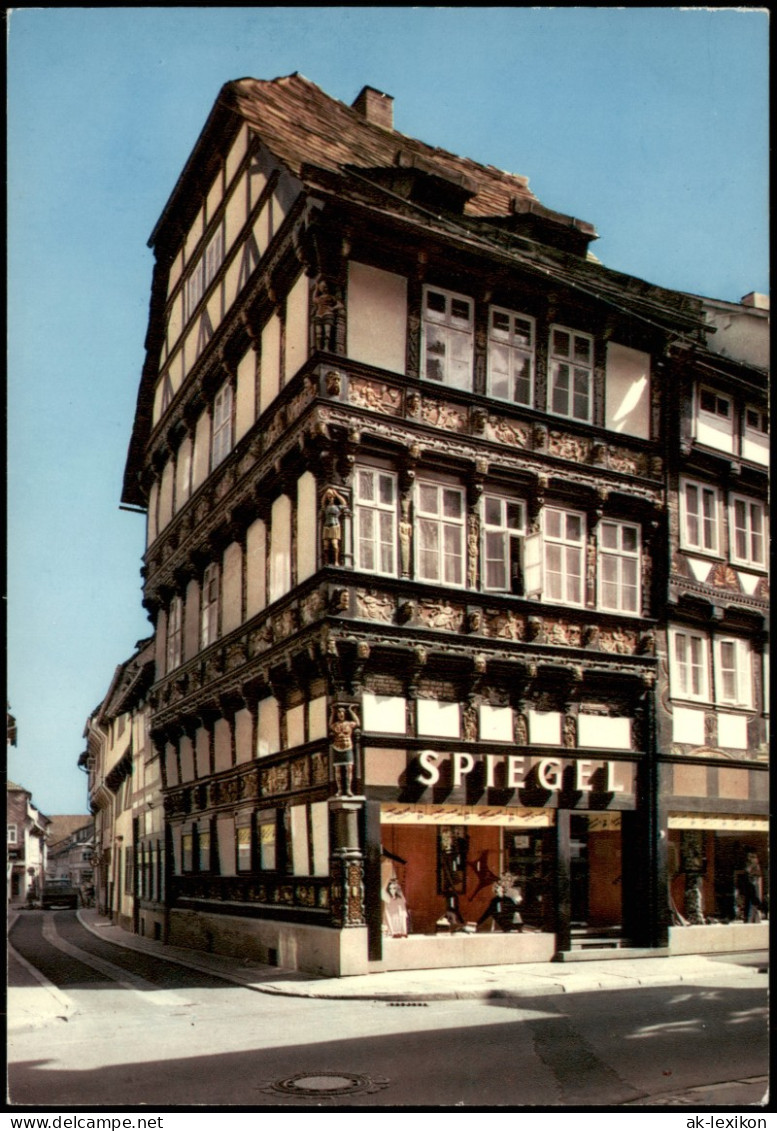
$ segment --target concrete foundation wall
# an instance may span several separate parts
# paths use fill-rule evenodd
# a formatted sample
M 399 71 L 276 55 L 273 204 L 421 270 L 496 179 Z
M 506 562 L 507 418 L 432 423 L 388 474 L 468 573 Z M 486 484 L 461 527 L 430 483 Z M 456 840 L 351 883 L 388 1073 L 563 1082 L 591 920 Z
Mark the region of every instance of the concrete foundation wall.
M 386 938 L 383 942 L 384 961 L 379 964 L 369 964 L 372 972 L 399 970 L 428 969 L 552 961 L 556 949 L 555 935 L 550 933 L 505 934 L 501 932 L 473 935 L 461 934 L 434 936 L 410 936 L 406 938 Z
M 769 947 L 769 922 L 753 923 L 712 924 L 701 926 L 671 927 L 669 931 L 669 949 L 671 955 L 692 954 L 719 953 L 766 949 Z

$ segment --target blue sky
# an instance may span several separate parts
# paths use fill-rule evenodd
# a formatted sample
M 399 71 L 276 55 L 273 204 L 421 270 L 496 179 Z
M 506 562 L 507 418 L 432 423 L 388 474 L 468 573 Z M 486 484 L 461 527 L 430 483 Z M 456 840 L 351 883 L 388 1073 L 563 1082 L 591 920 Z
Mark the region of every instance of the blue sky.
M 117 509 L 143 354 L 152 266 L 148 238 L 224 81 L 250 75 L 264 80 L 297 71 L 349 105 L 366 83 L 395 96 L 395 128 L 432 144 L 530 178 L 530 187 L 545 205 L 596 224 L 595 254 L 612 268 L 670 287 L 733 301 L 754 290 L 768 293 L 768 15 L 757 9 L 590 8 L 142 7 L 136 8 L 13 8 L 8 39 L 9 365 L 8 696 L 19 726 L 19 746 L 10 750 L 9 775 L 30 788 L 44 813 L 85 812 L 85 777 L 75 768 L 87 716 L 104 696 L 115 668 L 152 629 L 140 604 L 144 518 Z

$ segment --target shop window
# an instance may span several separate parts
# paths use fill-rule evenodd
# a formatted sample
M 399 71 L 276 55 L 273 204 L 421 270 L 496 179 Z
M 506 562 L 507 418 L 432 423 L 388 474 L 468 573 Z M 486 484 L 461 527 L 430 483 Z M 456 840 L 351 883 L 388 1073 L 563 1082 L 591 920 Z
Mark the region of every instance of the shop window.
M 552 326 L 550 337 L 548 395 L 548 410 L 553 414 L 589 423 L 592 419 L 593 391 L 593 337 L 561 326 Z
M 171 602 L 168 613 L 167 634 L 166 667 L 168 673 L 178 667 L 182 661 L 182 625 L 183 603 L 180 597 L 175 596 Z
M 688 700 L 709 701 L 708 641 L 705 635 L 688 630 L 672 628 L 669 635 L 670 647 L 669 661 L 670 667 L 670 684 L 673 697 Z
M 734 410 L 731 398 L 706 387 L 699 387 L 698 394 L 696 421 L 696 438 L 698 442 L 707 446 L 731 452 L 734 446 Z
M 695 481 L 682 480 L 680 486 L 680 540 L 683 548 L 714 554 L 719 554 L 718 491 L 714 488 Z
M 233 445 L 233 392 L 231 384 L 225 383 L 216 395 L 213 408 L 213 421 L 211 451 L 211 470 L 221 463 L 230 451 Z
M 585 521 L 583 514 L 548 507 L 543 514 L 543 532 L 526 537 L 524 544 L 524 585 L 526 597 L 580 606 L 584 603 Z
M 714 645 L 716 696 L 716 703 L 745 708 L 752 707 L 752 675 L 750 650 L 748 642 L 742 639 L 716 637 Z
M 461 587 L 464 582 L 464 525 L 465 511 L 463 490 L 429 482 L 418 484 L 416 499 L 417 538 L 416 543 L 416 572 L 419 579 Z
M 488 391 L 490 396 L 516 404 L 532 407 L 533 399 L 535 344 L 535 323 L 532 317 L 491 306 L 489 314 L 488 357 Z
M 765 545 L 765 509 L 763 503 L 732 495 L 729 506 L 730 540 L 730 559 L 737 564 L 764 569 L 766 564 Z
M 356 565 L 359 570 L 386 576 L 396 576 L 396 479 L 393 474 L 375 469 L 361 468 L 357 470 L 355 497 L 355 535 Z
M 219 570 L 217 564 L 211 564 L 206 568 L 203 578 L 201 620 L 201 647 L 205 648 L 216 640 L 218 636 L 219 598 Z
M 424 287 L 423 303 L 422 356 L 422 377 L 427 380 L 445 384 L 455 388 L 467 390 L 472 390 L 474 308 L 473 299 L 432 287 Z
M 602 520 L 598 528 L 599 554 L 599 604 L 601 608 L 611 611 L 635 614 L 640 613 L 640 528 L 631 524 Z
M 483 500 L 483 588 L 488 591 L 507 592 L 519 595 L 523 593 L 522 564 L 522 544 L 526 529 L 526 509 L 523 503 L 487 494 Z

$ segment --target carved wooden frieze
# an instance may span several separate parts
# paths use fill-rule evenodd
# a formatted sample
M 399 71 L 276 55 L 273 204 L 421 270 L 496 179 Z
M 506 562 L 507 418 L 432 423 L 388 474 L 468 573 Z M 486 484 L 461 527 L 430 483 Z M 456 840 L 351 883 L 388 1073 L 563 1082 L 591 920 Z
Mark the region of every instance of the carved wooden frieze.
M 300 883 L 295 886 L 295 901 L 299 906 L 308 907 L 312 907 L 316 906 L 316 890 L 313 885 Z
M 326 600 L 322 591 L 316 590 L 305 597 L 300 603 L 299 615 L 301 624 L 306 625 L 310 624 L 321 617 L 324 613 L 326 608 Z
M 420 414 L 423 421 L 433 426 L 453 432 L 465 432 L 467 424 L 467 419 L 465 410 L 444 402 L 428 398 L 422 398 Z
M 601 628 L 599 634 L 599 645 L 602 651 L 616 654 L 631 655 L 636 653 L 639 635 L 636 630 L 623 629 L 619 627 Z
M 729 590 L 739 593 L 742 590 L 737 572 L 727 562 L 720 562 L 712 571 L 707 580 L 707 583 L 717 588 Z
M 309 378 L 306 376 L 303 387 L 288 403 L 286 410 L 286 418 L 291 421 L 296 421 L 300 416 L 303 410 L 311 401 L 315 394 L 315 387 Z
M 582 625 L 564 620 L 553 620 L 549 618 L 543 618 L 543 625 L 545 642 L 552 645 L 558 645 L 570 647 L 582 647 Z
M 583 464 L 589 461 L 591 453 L 591 441 L 554 430 L 550 430 L 548 437 L 548 454 Z
M 310 783 L 310 766 L 307 758 L 294 760 L 291 764 L 291 788 L 295 790 L 301 789 L 307 787 Z
M 388 623 L 393 622 L 396 606 L 395 598 L 385 594 L 380 594 L 365 590 L 356 590 L 356 599 L 357 615 L 366 619 L 382 621 Z
M 389 415 L 396 416 L 400 414 L 402 407 L 402 394 L 400 389 L 378 382 L 356 377 L 352 377 L 349 382 L 348 393 L 349 402 L 357 407 L 363 408 Z
M 250 633 L 248 645 L 250 655 L 254 656 L 267 650 L 272 645 L 272 629 L 269 623 L 265 623 Z
M 767 601 L 769 598 L 769 579 L 764 577 L 758 583 L 756 590 L 756 596 Z
M 267 796 L 288 791 L 289 787 L 289 769 L 288 764 L 283 764 L 274 766 L 268 768 L 262 772 L 261 790 L 262 796 Z
M 312 785 L 320 785 L 328 782 L 328 760 L 326 755 L 321 752 L 315 752 L 310 757 L 310 777 Z
M 508 423 L 503 417 L 489 417 L 485 427 L 486 437 L 490 440 L 515 447 L 522 448 L 529 447 L 531 432 L 530 426 L 523 426 L 513 423 Z
M 500 611 L 486 610 L 483 619 L 484 635 L 508 640 L 521 641 L 526 638 L 526 618 L 511 611 Z
M 226 651 L 226 661 L 225 665 L 227 671 L 233 670 L 245 663 L 248 657 L 246 643 L 241 640 L 227 646 Z
M 427 600 L 423 600 L 418 603 L 416 611 L 416 621 L 428 628 L 459 632 L 463 624 L 465 612 L 464 607 L 452 605 L 449 601 L 432 602 Z
M 272 618 L 272 627 L 273 641 L 276 642 L 286 640 L 292 635 L 296 628 L 296 610 L 292 607 L 287 607 Z

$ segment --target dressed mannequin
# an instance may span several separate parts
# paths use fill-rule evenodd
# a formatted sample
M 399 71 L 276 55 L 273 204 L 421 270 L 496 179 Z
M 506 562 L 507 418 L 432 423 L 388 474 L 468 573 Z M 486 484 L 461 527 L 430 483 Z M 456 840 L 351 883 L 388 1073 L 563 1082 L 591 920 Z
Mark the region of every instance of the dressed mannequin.
M 389 881 L 383 894 L 383 914 L 386 933 L 391 937 L 407 937 L 408 931 L 408 919 L 406 901 L 397 879 L 393 876 Z
M 492 928 L 496 927 L 505 932 L 523 932 L 523 922 L 518 907 L 524 901 L 520 889 L 513 885 L 507 886 L 503 881 L 497 881 L 493 886 L 493 897 L 490 903 L 478 921 L 478 927 L 491 918 L 493 922 Z

